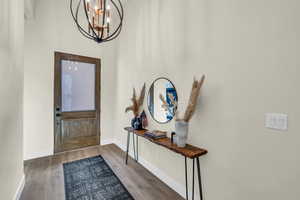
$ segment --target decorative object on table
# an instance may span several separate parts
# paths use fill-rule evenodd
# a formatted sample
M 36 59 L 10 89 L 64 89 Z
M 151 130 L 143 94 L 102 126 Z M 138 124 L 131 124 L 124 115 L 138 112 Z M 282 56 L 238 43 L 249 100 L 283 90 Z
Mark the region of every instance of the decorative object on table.
M 171 132 L 171 143 L 174 143 L 174 136 L 177 134 L 175 132 Z
M 200 81 L 198 81 L 194 79 L 190 96 L 187 108 L 186 109 L 183 118 L 179 118 L 178 115 L 178 111 L 176 114 L 175 128 L 177 139 L 177 145 L 180 147 L 185 147 L 187 139 L 189 122 L 193 115 L 194 115 L 197 104 L 198 97 L 200 93 L 200 90 L 204 82 L 205 78 L 205 76 L 203 75 Z
M 127 111 L 132 111 L 134 115 L 134 117 L 131 122 L 132 127 L 136 129 L 142 129 L 142 120 L 140 116 L 139 117 L 140 110 L 143 104 L 145 95 L 145 84 L 144 84 L 140 94 L 139 98 L 137 98 L 136 93 L 136 91 L 134 87 L 133 90 L 133 97 L 131 99 L 132 103 L 133 104 L 125 109 L 125 113 L 129 112 Z
M 167 136 L 167 132 L 163 131 L 155 130 L 153 131 L 147 131 L 145 134 L 146 136 L 151 138 L 153 139 L 157 139 L 166 138 Z
M 131 126 L 136 130 L 142 130 L 143 128 L 142 120 L 141 117 L 134 117 L 131 121 Z
M 148 102 L 148 108 L 151 115 L 153 119 L 157 122 L 162 124 L 170 121 L 174 118 L 177 108 L 178 96 L 174 85 L 169 79 L 162 77 L 160 77 L 153 82 L 149 90 L 147 102 Z
M 142 123 L 142 128 L 145 129 L 148 125 L 148 120 L 145 112 L 144 109 L 140 116 Z
M 98 43 L 107 42 L 117 38 L 121 31 L 122 27 L 124 13 L 122 4 L 120 0 L 70 0 L 70 6 L 71 14 L 80 33 L 87 38 L 95 41 Z M 111 21 L 113 17 L 113 22 Z
M 182 121 L 175 121 L 176 138 L 176 144 L 180 147 L 185 147 L 187 139 L 188 129 L 188 122 Z
M 95 200 L 112 199 L 133 200 L 133 198 L 118 178 L 107 164 L 104 159 L 100 156 L 96 156 L 94 157 L 88 158 L 67 163 L 64 163 L 63 165 L 65 189 L 66 200 L 83 199 L 91 199 Z

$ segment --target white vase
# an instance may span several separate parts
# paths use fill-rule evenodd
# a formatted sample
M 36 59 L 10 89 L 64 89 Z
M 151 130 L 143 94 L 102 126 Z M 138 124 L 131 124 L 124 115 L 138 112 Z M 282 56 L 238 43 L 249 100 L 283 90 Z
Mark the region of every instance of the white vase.
M 187 138 L 188 132 L 188 123 L 184 121 L 176 121 L 175 124 L 175 130 L 177 138 L 176 137 L 177 141 L 176 142 L 179 147 L 185 147 L 186 145 Z

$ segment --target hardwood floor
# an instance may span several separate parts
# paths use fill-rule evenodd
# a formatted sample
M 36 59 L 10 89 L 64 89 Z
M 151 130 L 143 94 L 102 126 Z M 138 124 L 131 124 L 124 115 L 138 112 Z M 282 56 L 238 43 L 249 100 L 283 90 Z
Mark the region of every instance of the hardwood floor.
M 109 145 L 92 147 L 80 150 L 63 153 L 48 157 L 31 160 L 25 162 L 25 168 L 26 180 L 25 187 L 21 196 L 20 200 L 61 200 L 65 199 L 64 187 L 64 183 L 62 163 L 68 162 L 94 156 L 101 154 L 111 168 L 135 199 L 136 200 L 182 200 L 183 198 L 156 177 L 141 165 L 135 162 L 130 157 L 127 167 L 124 162 L 125 153 L 114 144 Z

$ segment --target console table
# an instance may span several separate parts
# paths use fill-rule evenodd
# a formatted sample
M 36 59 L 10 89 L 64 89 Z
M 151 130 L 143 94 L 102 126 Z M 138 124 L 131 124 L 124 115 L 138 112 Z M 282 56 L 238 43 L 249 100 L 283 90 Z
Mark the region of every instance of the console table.
M 188 200 L 188 193 L 187 162 L 187 158 L 189 158 L 193 160 L 193 166 L 192 187 L 192 199 L 194 200 L 194 188 L 195 160 L 197 164 L 198 179 L 199 185 L 199 187 L 200 199 L 203 200 L 202 187 L 201 181 L 200 166 L 199 157 L 203 155 L 207 154 L 207 150 L 193 146 L 188 144 L 183 148 L 179 147 L 171 142 L 170 138 L 153 139 L 145 135 L 145 133 L 149 130 L 135 130 L 131 127 L 127 127 L 123 128 L 127 131 L 127 145 L 125 162 L 127 166 L 128 160 L 128 155 L 130 143 L 130 138 L 131 132 L 133 137 L 133 142 L 134 158 L 137 163 L 138 161 L 138 138 L 139 136 L 144 138 L 155 144 L 159 145 L 168 149 L 174 152 L 182 155 L 185 159 L 185 172 L 186 194 L 186 199 Z M 135 139 L 134 135 L 136 135 L 136 141 L 135 143 Z

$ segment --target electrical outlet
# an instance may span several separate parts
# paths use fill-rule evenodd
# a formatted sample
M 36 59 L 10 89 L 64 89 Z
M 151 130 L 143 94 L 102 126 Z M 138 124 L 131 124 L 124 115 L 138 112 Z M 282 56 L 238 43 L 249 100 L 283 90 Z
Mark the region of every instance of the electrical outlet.
M 287 114 L 273 113 L 269 113 L 265 114 L 265 127 L 268 128 L 279 130 L 287 130 L 288 128 L 288 116 Z

